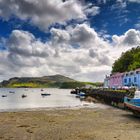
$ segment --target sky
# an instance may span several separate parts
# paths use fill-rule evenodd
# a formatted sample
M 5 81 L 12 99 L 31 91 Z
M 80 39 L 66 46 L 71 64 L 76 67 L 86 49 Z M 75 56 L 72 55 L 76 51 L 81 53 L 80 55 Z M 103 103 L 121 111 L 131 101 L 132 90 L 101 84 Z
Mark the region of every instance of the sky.
M 122 53 L 134 47 L 140 46 L 140 0 L 0 0 L 0 81 L 14 77 L 33 77 L 50 75 L 59 74 L 67 76 L 77 80 L 83 81 L 100 82 L 104 80 L 105 75 L 110 74 L 114 61 L 120 57 Z

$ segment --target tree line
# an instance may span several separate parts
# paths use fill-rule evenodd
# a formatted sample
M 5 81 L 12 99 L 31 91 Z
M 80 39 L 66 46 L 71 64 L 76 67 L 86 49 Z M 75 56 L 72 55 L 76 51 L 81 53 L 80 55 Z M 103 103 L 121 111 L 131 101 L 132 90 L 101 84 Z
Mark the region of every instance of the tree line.
M 132 48 L 131 50 L 127 51 L 124 53 L 122 53 L 121 57 L 115 61 L 112 67 L 112 73 L 121 72 L 129 71 L 134 70 L 138 68 L 140 68 L 140 46 L 135 47 L 137 48 Z

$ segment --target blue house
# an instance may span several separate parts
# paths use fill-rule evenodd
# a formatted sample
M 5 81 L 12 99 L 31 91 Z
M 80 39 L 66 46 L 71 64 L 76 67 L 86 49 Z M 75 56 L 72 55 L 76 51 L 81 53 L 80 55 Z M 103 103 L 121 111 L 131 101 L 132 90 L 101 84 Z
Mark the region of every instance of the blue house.
M 135 71 L 126 72 L 124 75 L 123 80 L 123 85 L 126 86 L 130 86 L 128 87 L 132 86 L 135 86 L 139 88 L 140 88 L 140 69 L 136 69 Z
M 135 70 L 136 74 L 136 83 L 138 88 L 140 88 L 140 68 Z

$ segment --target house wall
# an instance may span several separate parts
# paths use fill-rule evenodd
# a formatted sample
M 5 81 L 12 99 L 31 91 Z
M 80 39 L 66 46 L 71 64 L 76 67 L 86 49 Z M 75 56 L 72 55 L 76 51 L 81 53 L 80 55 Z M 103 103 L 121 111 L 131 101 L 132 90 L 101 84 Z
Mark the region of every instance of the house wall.
M 138 88 L 140 88 L 140 72 L 138 75 L 138 82 L 137 85 L 138 83 Z
M 140 68 L 138 69 L 137 69 L 134 71 L 127 72 L 123 73 L 118 73 L 114 74 L 109 77 L 106 77 L 104 81 L 104 87 L 116 88 L 126 86 L 130 86 L 128 87 L 132 86 L 135 86 L 139 88 L 140 88 Z
M 125 74 L 123 78 L 123 85 L 126 86 L 135 86 L 140 88 L 140 72 L 137 71 L 133 71 L 133 75 L 132 72 L 125 73 Z
M 109 77 L 106 77 L 104 80 L 104 88 L 108 88 L 109 86 Z
M 126 86 L 133 86 L 134 84 L 134 77 L 135 73 L 133 71 L 133 75 L 131 74 L 129 73 L 131 72 L 127 72 L 127 74 L 126 72 L 123 78 L 123 85 Z M 136 84 L 136 83 L 135 82 L 135 84 Z
M 124 86 L 123 85 L 123 73 L 117 73 L 115 74 L 111 76 L 110 75 L 109 87 L 112 88 L 116 88 Z

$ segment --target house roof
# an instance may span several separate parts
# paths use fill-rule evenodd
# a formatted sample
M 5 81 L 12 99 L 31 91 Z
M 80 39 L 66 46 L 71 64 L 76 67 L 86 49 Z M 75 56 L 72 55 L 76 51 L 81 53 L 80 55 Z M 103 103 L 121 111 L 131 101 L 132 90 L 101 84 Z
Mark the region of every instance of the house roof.
M 139 69 L 135 69 L 134 71 L 125 72 L 121 73 L 119 72 L 111 74 L 110 73 L 110 77 L 107 76 L 106 79 L 111 78 L 115 77 L 114 78 L 116 77 L 120 77 L 125 75 L 126 74 L 130 74 L 132 72 L 136 72 L 136 71 L 140 72 L 140 68 L 137 68 Z
M 134 71 L 140 71 L 140 68 L 139 68 Z
M 124 75 L 126 73 L 114 73 L 114 74 L 109 77 L 119 77 Z

